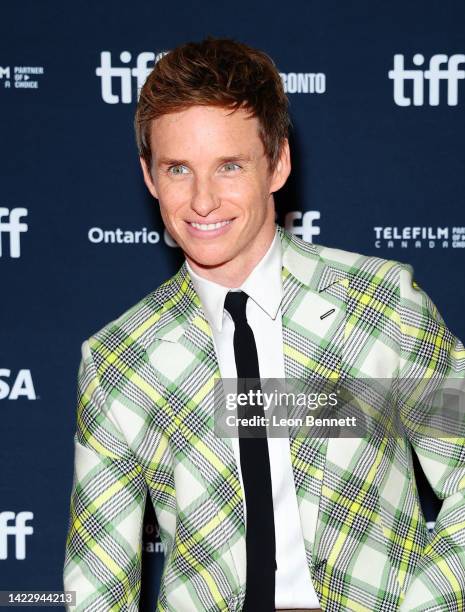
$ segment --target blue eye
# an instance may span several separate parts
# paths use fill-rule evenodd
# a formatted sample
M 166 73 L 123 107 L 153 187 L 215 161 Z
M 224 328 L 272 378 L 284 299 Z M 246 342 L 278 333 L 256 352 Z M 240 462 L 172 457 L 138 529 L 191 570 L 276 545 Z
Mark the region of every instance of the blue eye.
M 222 167 L 235 166 L 238 168 L 240 168 L 240 167 L 237 163 L 231 162 L 227 163 Z
M 175 175 L 180 175 L 185 173 L 183 172 L 171 172 L 171 170 L 175 169 L 186 168 L 186 167 L 182 165 L 178 165 L 176 166 L 172 166 L 168 168 L 168 172 Z

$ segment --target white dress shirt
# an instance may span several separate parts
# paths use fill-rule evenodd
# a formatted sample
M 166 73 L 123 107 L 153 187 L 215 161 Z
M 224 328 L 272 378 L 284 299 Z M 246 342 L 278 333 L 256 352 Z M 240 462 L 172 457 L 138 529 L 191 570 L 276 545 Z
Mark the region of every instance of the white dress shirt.
M 234 323 L 229 313 L 224 308 L 225 295 L 230 290 L 243 290 L 250 296 L 246 308 L 246 317 L 255 337 L 261 378 L 285 378 L 281 315 L 282 285 L 281 273 L 282 267 L 281 240 L 276 232 L 269 249 L 239 288 L 231 289 L 207 279 L 196 273 L 186 260 L 187 267 L 207 318 L 212 328 L 215 349 L 222 378 L 237 378 L 233 343 Z M 276 560 L 277 564 L 275 598 L 275 608 L 316 608 L 320 606 L 308 569 L 293 476 L 288 437 L 268 437 L 276 541 Z M 238 468 L 240 481 L 245 503 L 245 498 L 240 465 L 239 439 L 234 436 L 231 440 Z M 244 502 L 244 516 L 246 519 L 246 508 Z

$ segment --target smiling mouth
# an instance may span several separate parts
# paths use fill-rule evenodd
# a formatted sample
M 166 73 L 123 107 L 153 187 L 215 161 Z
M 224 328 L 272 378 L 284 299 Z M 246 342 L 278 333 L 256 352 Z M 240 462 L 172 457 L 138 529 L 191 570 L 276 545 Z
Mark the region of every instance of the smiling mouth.
M 228 219 L 230 220 L 221 221 L 221 222 L 205 224 L 203 223 L 188 222 L 191 226 L 199 230 L 204 231 L 209 231 L 217 229 L 222 227 L 231 223 L 232 219 Z

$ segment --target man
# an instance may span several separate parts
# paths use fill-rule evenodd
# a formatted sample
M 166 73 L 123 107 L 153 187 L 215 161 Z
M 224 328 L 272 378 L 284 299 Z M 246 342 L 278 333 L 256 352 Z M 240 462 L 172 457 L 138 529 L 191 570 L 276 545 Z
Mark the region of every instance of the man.
M 276 225 L 273 194 L 284 185 L 290 172 L 287 102 L 278 71 L 267 55 L 237 42 L 211 38 L 182 45 L 160 59 L 141 91 L 136 118 L 136 132 L 145 184 L 158 201 L 165 226 L 184 252 L 185 262 L 174 276 L 83 343 L 80 369 L 74 477 L 64 576 L 65 590 L 77 591 L 77 610 L 137 610 L 140 589 L 142 520 L 147 493 L 153 502 L 166 555 L 157 609 L 176 612 L 304 609 L 371 611 L 462 610 L 465 605 L 465 452 L 462 437 L 424 437 L 408 424 L 422 417 L 421 381 L 458 379 L 464 387 L 465 349 L 448 330 L 430 299 L 413 281 L 410 265 L 309 244 Z M 238 384 L 258 375 L 262 378 L 349 380 L 387 380 L 398 395 L 388 408 L 405 423 L 407 435 L 351 437 L 303 436 L 266 437 L 266 429 L 248 440 L 239 424 L 239 438 L 216 434 L 215 380 L 237 378 Z M 435 492 L 444 502 L 430 537 L 420 508 L 412 467 L 412 445 Z M 399 384 L 408 379 L 419 382 L 413 386 Z

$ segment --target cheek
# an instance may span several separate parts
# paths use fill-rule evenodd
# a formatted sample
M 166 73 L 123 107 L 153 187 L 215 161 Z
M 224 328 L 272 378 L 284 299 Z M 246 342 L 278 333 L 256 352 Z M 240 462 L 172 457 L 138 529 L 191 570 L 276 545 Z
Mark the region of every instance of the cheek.
M 235 201 L 239 204 L 249 207 L 256 203 L 258 198 L 260 197 L 261 189 L 259 182 L 249 177 L 243 177 L 242 179 L 238 179 L 222 186 L 220 193 L 221 197 Z
M 179 183 L 179 184 L 168 183 L 161 181 L 158 187 L 158 194 L 161 207 L 165 209 L 168 214 L 172 213 L 189 201 L 190 197 L 190 189 L 188 185 Z

